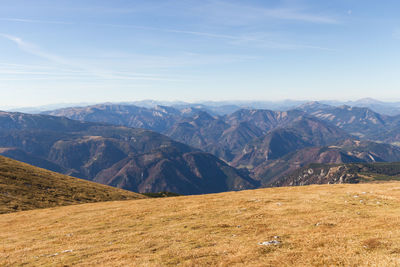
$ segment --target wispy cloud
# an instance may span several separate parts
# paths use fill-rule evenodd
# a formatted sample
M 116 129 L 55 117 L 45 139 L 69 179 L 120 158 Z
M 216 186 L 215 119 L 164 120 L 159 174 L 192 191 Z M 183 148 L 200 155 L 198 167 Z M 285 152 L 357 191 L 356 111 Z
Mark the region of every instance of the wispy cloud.
M 59 64 L 70 65 L 72 64 L 69 61 L 64 58 L 41 50 L 40 48 L 33 44 L 23 41 L 21 38 L 11 35 L 0 33 L 0 37 L 6 38 L 7 39 L 13 42 L 23 51 L 28 53 L 51 61 Z
M 251 4 L 245 0 L 240 3 L 237 1 L 215 0 L 205 0 L 201 1 L 195 0 L 188 0 L 184 1 L 180 0 L 167 0 L 156 3 L 143 1 L 141 4 L 135 4 L 134 6 L 128 5 L 124 8 L 106 7 L 89 8 L 88 11 L 95 12 L 103 12 L 120 14 L 129 13 L 134 13 L 154 15 L 156 13 L 160 18 L 173 15 L 175 18 L 182 17 L 194 17 L 223 24 L 245 24 L 273 19 L 276 20 L 301 21 L 311 23 L 334 24 L 338 23 L 337 18 L 315 11 L 308 10 L 306 6 L 296 6 L 283 2 L 284 3 L 274 7 L 265 7 L 266 2 L 261 6 Z M 165 10 L 169 11 L 166 15 Z
M 102 26 L 106 26 L 124 28 L 132 28 L 142 30 L 148 30 L 169 33 L 175 33 L 188 35 L 192 35 L 206 37 L 219 39 L 236 40 L 251 40 L 251 38 L 247 38 L 242 36 L 237 36 L 233 35 L 223 34 L 208 32 L 194 31 L 175 29 L 161 28 L 144 26 L 125 24 L 115 24 L 97 23 L 93 23 L 93 25 Z
M 334 24 L 338 23 L 338 21 L 332 17 L 317 15 L 309 13 L 302 12 L 298 10 L 283 8 L 279 8 L 281 9 L 268 9 L 260 10 L 260 15 L 262 16 L 269 17 L 277 19 L 286 20 L 291 20 L 308 22 L 313 23 Z
M 132 80 L 155 81 L 182 81 L 181 79 L 170 77 L 161 76 L 156 74 L 149 74 L 125 72 L 122 72 L 106 70 L 84 65 L 84 64 L 75 62 L 68 59 L 64 57 L 52 54 L 44 51 L 37 46 L 33 44 L 26 42 L 20 38 L 15 36 L 6 34 L 0 33 L 0 37 L 5 38 L 13 42 L 23 51 L 32 55 L 49 60 L 50 62 L 70 67 L 76 71 L 67 70 L 62 71 L 55 74 L 53 73 L 56 76 L 71 76 L 78 77 L 83 75 L 87 75 L 96 76 L 97 78 L 115 80 Z M 8 74 L 20 74 L 43 75 L 51 75 L 47 72 L 17 71 L 8 71 Z M 1 75 L 1 69 L 0 72 Z
M 89 64 L 76 61 L 44 51 L 36 45 L 26 42 L 22 38 L 7 34 L 0 34 L 0 36 L 15 43 L 22 51 L 47 60 L 51 63 L 56 63 L 51 67 L 14 64 L 0 63 L 0 75 L 3 80 L 13 81 L 19 78 L 31 80 L 91 80 L 118 81 L 140 81 L 147 82 L 151 81 L 174 82 L 181 82 L 196 81 L 200 77 L 175 74 L 170 73 L 170 68 L 181 68 L 185 66 L 195 66 L 220 64 L 224 64 L 241 61 L 248 61 L 251 57 L 240 55 L 210 55 L 191 53 L 182 53 L 178 55 L 161 56 L 133 54 L 119 53 L 105 53 L 104 58 L 111 57 L 112 59 L 121 58 L 130 64 L 125 71 L 117 71 L 121 66 L 117 66 L 113 70 L 94 67 L 95 63 Z M 129 69 L 137 69 L 139 65 L 141 69 L 146 69 L 161 70 L 161 73 L 148 73 L 129 71 Z M 101 52 L 96 59 L 100 59 L 100 65 L 102 61 Z
M 28 19 L 22 18 L 0 18 L 0 21 L 16 22 L 23 23 L 31 23 L 48 24 L 56 24 L 71 25 L 75 23 L 70 22 L 59 21 L 43 20 Z
M 124 28 L 132 28 L 136 29 L 162 32 L 196 36 L 214 39 L 218 39 L 225 40 L 230 44 L 237 45 L 244 45 L 252 47 L 264 48 L 269 49 L 280 49 L 284 50 L 289 49 L 289 50 L 300 49 L 312 49 L 330 51 L 336 51 L 335 49 L 319 46 L 309 44 L 291 43 L 277 41 L 270 38 L 265 38 L 269 34 L 261 33 L 251 33 L 235 35 L 223 34 L 211 32 L 191 31 L 186 30 L 174 29 L 151 27 L 135 25 L 123 24 L 111 24 L 95 23 L 92 25 L 103 26 L 115 27 Z
M 309 11 L 305 8 L 292 7 L 288 6 L 284 6 L 272 8 L 268 8 L 250 5 L 251 4 L 240 4 L 224 1 L 215 0 L 217 1 L 209 1 L 201 7 L 199 14 L 211 20 L 221 23 L 237 25 L 249 24 L 269 20 L 276 20 L 297 21 L 322 24 L 335 24 L 339 23 L 337 19 L 331 16 Z M 197 6 L 195 10 L 200 10 Z

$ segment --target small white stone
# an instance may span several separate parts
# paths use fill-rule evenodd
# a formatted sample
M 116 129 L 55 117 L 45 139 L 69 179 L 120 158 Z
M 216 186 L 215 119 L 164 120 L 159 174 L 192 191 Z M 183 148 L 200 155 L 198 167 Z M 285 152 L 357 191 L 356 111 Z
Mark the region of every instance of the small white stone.
M 266 241 L 258 243 L 258 245 L 266 246 L 273 245 L 277 245 L 281 243 L 282 242 L 280 242 L 276 240 L 272 240 L 270 241 Z

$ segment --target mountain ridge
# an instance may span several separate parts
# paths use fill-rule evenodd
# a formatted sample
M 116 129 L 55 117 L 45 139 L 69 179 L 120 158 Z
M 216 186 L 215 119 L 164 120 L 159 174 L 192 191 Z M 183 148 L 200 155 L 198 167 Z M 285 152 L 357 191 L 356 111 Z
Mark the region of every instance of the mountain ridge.
M 25 151 L 24 156 L 32 155 L 43 160 L 42 163 L 50 162 L 56 165 L 66 174 L 89 180 L 98 180 L 106 183 L 113 181 L 113 177 L 99 178 L 100 173 L 108 169 L 112 170 L 117 175 L 115 167 L 118 162 L 134 162 L 131 160 L 138 157 L 150 159 L 132 169 L 120 163 L 120 167 L 131 171 L 124 174 L 130 183 L 116 183 L 122 187 L 136 188 L 137 185 L 129 186 L 136 181 L 134 177 L 142 173 L 150 175 L 146 181 L 152 181 L 150 177 L 165 177 L 159 182 L 165 186 L 161 187 L 152 182 L 152 186 L 140 185 L 144 192 L 172 191 L 167 189 L 180 188 L 179 194 L 199 194 L 207 192 L 238 190 L 256 187 L 256 181 L 216 158 L 197 149 L 175 141 L 164 135 L 144 129 L 136 129 L 99 123 L 74 121 L 66 118 L 43 115 L 31 115 L 19 113 L 2 113 L 2 119 L 13 122 L 8 124 L 0 124 L 0 145 L 4 153 L 12 148 Z M 171 167 L 175 174 L 184 169 L 188 172 L 189 181 L 188 187 L 184 188 L 165 182 L 170 176 Z M 218 189 L 201 186 L 197 182 L 199 178 L 209 181 L 215 180 L 215 184 L 219 185 Z M 168 158 L 170 168 L 153 168 L 153 164 Z M 204 161 L 184 161 L 191 155 L 204 155 Z M 218 176 L 205 171 L 210 168 L 223 175 Z M 178 185 L 188 178 L 180 175 L 180 180 L 174 180 Z M 201 170 L 208 175 L 197 176 L 194 170 Z M 49 129 L 44 128 L 46 119 L 50 121 Z M 21 156 L 20 160 L 33 162 L 32 158 L 28 159 Z
M 384 141 L 396 144 L 400 139 L 396 126 L 400 119 L 394 116 L 381 115 L 365 107 L 352 107 L 347 105 L 333 106 L 320 102 L 304 103 L 295 109 L 287 111 L 278 111 L 259 109 L 240 109 L 232 113 L 221 116 L 212 115 L 198 107 L 190 106 L 184 116 L 172 108 L 172 112 L 177 116 L 169 129 L 163 132 L 173 139 L 212 154 L 222 159 L 234 167 L 248 169 L 254 179 L 264 181 L 273 174 L 279 177 L 292 168 L 281 164 L 287 154 L 297 155 L 299 165 L 295 164 L 292 166 L 303 166 L 313 160 L 324 163 L 357 161 L 385 161 L 373 151 L 379 149 L 390 151 L 396 148 L 389 149 L 383 144 L 369 143 L 370 147 L 364 147 L 362 152 L 358 151 L 354 142 L 360 140 L 366 141 L 371 140 L 378 142 Z M 343 147 L 339 149 L 334 148 L 336 141 L 353 140 L 350 150 L 354 150 L 355 155 L 351 155 Z M 271 170 L 276 163 L 279 167 L 280 173 Z M 385 159 L 393 161 L 399 160 L 397 153 L 395 157 Z

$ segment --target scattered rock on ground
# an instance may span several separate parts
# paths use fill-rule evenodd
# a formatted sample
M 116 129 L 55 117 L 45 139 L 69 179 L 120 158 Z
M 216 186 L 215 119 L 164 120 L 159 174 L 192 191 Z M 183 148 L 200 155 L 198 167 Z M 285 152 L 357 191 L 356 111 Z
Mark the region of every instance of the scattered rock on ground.
M 280 241 L 276 240 L 269 240 L 271 241 L 266 241 L 258 243 L 258 245 L 266 246 L 273 245 L 277 245 L 281 243 Z

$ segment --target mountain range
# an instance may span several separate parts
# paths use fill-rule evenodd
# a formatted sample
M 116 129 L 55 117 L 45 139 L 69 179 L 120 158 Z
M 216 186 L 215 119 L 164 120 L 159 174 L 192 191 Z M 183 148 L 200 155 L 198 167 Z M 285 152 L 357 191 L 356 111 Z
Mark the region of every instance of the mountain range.
M 157 131 L 168 136 L 173 139 L 213 154 L 236 167 L 255 168 L 262 163 L 282 157 L 291 152 L 308 147 L 326 146 L 340 140 L 351 139 L 390 143 L 396 144 L 399 140 L 399 116 L 382 115 L 367 108 L 363 108 L 344 106 L 337 107 L 315 102 L 311 102 L 288 111 L 277 111 L 258 109 L 241 109 L 230 114 L 222 116 L 212 115 L 203 110 L 191 110 L 187 112 L 170 107 L 159 107 L 149 108 L 114 105 L 89 106 L 84 109 L 80 108 L 62 109 L 46 113 L 52 115 L 61 116 L 88 121 L 115 123 L 129 127 L 138 126 Z M 122 109 L 124 121 L 115 118 Z M 153 127 L 162 123 L 163 127 Z M 133 126 L 131 122 L 136 122 Z
M 387 162 L 400 161 L 400 149 L 396 145 L 400 140 L 400 116 L 382 115 L 366 107 L 334 106 L 318 102 L 302 103 L 294 109 L 283 111 L 276 111 L 264 109 L 237 109 L 231 105 L 231 113 L 215 112 L 218 108 L 228 108 L 228 105 L 219 106 L 213 104 L 214 112 L 206 105 L 188 105 L 176 102 L 174 106 L 160 106 L 151 101 L 147 107 L 124 104 L 102 104 L 82 107 L 53 110 L 34 115 L 21 113 L 0 112 L 0 154 L 57 172 L 138 192 L 150 192 L 167 191 L 183 194 L 200 194 L 270 186 L 297 169 L 313 163 Z
M 1 112 L 0 117 L 0 145 L 2 154 L 27 163 L 33 164 L 69 175 L 138 192 L 147 192 L 170 191 L 183 194 L 190 194 L 209 193 L 253 188 L 257 187 L 258 182 L 250 178 L 246 173 L 239 171 L 212 155 L 173 140 L 161 134 L 147 130 L 130 128 L 106 124 L 76 121 L 61 117 Z
M 134 105 L 135 106 L 149 108 L 153 108 L 157 106 L 166 106 L 175 108 L 179 110 L 191 108 L 203 110 L 214 115 L 227 115 L 241 109 L 265 109 L 277 111 L 285 111 L 294 109 L 301 105 L 306 105 L 317 101 L 301 100 L 289 100 L 277 101 L 203 101 L 191 103 L 180 101 L 165 101 L 147 100 L 126 102 L 114 103 L 100 103 L 103 104 Z M 400 101 L 394 101 L 390 102 L 386 101 L 382 101 L 370 98 L 364 98 L 353 101 L 322 100 L 318 103 L 331 106 L 340 106 L 345 105 L 355 107 L 366 107 L 378 113 L 391 116 L 396 115 L 400 115 Z M 97 105 L 94 103 L 60 103 L 33 107 L 0 107 L 0 109 L 11 112 L 20 112 L 36 114 L 47 111 L 75 107 L 83 107 L 91 105 Z

